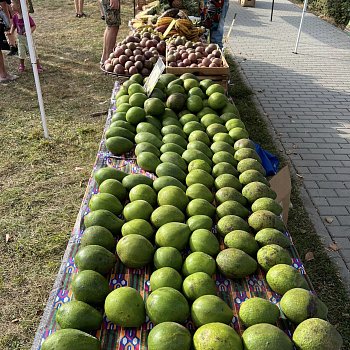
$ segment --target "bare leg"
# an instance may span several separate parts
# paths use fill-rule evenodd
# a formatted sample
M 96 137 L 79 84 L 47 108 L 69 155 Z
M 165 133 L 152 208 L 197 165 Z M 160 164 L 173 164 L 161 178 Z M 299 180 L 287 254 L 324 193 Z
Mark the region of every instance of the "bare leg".
M 0 79 L 6 79 L 7 77 L 7 72 L 5 67 L 3 55 L 1 50 L 0 52 Z
M 79 8 L 80 12 L 78 13 L 83 14 L 83 10 L 84 0 L 79 0 Z
M 4 59 L 2 51 L 0 49 L 0 82 L 12 81 L 18 78 L 18 76 L 16 75 L 9 74 L 6 70 L 4 62 Z
M 117 34 L 118 34 L 119 27 L 113 26 L 108 27 L 108 25 L 105 30 L 104 37 L 104 41 L 102 58 L 102 62 L 105 62 L 111 53 L 112 53 L 116 43 Z
M 100 11 L 101 17 L 104 17 L 104 13 L 101 0 L 98 0 L 99 9 Z
M 74 0 L 74 2 L 76 14 L 77 14 L 81 13 L 79 11 L 79 0 Z
M 74 0 L 75 6 L 76 14 L 81 15 L 83 12 L 83 0 Z

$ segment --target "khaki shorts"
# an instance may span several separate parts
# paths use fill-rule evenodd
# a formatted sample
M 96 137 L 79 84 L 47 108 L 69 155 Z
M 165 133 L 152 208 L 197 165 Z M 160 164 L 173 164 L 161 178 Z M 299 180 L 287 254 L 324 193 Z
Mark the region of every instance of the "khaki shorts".
M 27 39 L 25 35 L 19 35 L 18 33 L 17 37 L 18 53 L 18 57 L 21 59 L 25 59 L 27 56 L 27 52 L 29 52 L 27 41 Z
M 121 23 L 120 10 L 119 8 L 118 10 L 112 9 L 110 7 L 110 1 L 108 0 L 102 0 L 102 5 L 105 16 L 105 19 L 107 26 L 119 27 Z
M 20 59 L 24 59 L 27 57 L 27 53 L 29 53 L 29 51 L 27 41 L 27 37 L 24 35 L 19 35 L 18 33 L 17 38 L 18 52 L 18 56 Z M 35 56 L 37 57 L 36 49 L 33 45 Z M 32 44 L 34 45 L 34 43 Z

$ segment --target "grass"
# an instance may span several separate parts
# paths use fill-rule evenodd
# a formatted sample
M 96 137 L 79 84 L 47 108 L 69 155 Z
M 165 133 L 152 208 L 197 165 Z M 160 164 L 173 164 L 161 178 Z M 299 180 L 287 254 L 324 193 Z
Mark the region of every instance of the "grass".
M 329 309 L 329 321 L 336 326 L 343 338 L 344 342 L 343 350 L 350 350 L 350 300 L 345 287 L 340 278 L 337 268 L 328 256 L 324 246 L 320 238 L 316 233 L 303 204 L 300 193 L 300 179 L 293 176 L 292 183 L 292 188 L 291 201 L 294 207 L 290 210 L 288 222 L 288 228 L 293 238 L 294 243 L 303 261 L 307 272 L 319 297 L 325 302 Z M 241 74 L 238 65 L 231 56 L 227 57 L 231 71 L 231 77 L 234 85 L 230 87 L 229 93 L 233 98 L 240 112 L 242 118 L 252 139 L 262 145 L 262 147 L 278 156 L 281 162 L 281 166 L 288 164 L 288 160 L 273 140 L 274 135 L 271 134 L 264 118 L 256 106 L 253 98 L 254 93 L 247 85 Z M 304 260 L 305 254 L 311 251 L 314 255 L 314 259 L 309 261 Z
M 30 69 L 30 62 L 26 62 L 27 70 L 17 81 L 0 87 L 0 231 L 1 235 L 0 250 L 0 350 L 25 350 L 30 348 L 51 288 L 56 277 L 61 260 L 76 218 L 97 151 L 105 121 L 114 79 L 101 73 L 98 64 L 102 50 L 102 39 L 105 26 L 100 17 L 97 1 L 86 1 L 84 10 L 90 17 L 79 19 L 75 18 L 73 2 L 36 0 L 34 18 L 37 24 L 35 35 L 36 47 L 45 71 L 40 75 L 50 137 L 47 141 L 43 138 L 33 76 Z M 127 0 L 121 2 L 123 23 L 119 37 L 124 38 L 129 31 L 126 20 L 133 17 L 133 9 Z M 10 72 L 16 72 L 19 59 L 4 57 Z M 106 113 L 96 117 L 94 113 Z
M 345 30 L 345 29 L 347 25 L 343 23 L 338 23 L 336 19 L 334 17 L 326 15 L 322 12 L 326 9 L 321 10 L 313 5 L 314 4 L 309 2 L 307 10 L 329 23 L 343 30 Z M 291 2 L 295 4 L 301 8 L 302 9 L 304 5 L 304 0 L 288 0 Z M 344 15 L 345 17 L 345 12 Z

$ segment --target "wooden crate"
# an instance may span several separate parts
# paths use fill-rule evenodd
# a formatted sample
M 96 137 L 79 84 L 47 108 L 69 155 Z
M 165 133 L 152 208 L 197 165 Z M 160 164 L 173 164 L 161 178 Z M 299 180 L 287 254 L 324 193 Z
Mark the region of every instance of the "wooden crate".
M 210 79 L 222 85 L 225 89 L 227 91 L 230 72 L 228 64 L 225 58 L 222 52 L 223 67 L 172 67 L 168 65 L 166 60 L 166 73 L 170 73 L 175 75 L 180 76 L 185 73 L 190 73 L 195 75 L 201 80 L 206 79 Z
M 214 82 L 219 84 L 223 86 L 226 92 L 227 92 L 228 88 L 229 80 L 229 76 L 224 75 L 222 76 L 218 75 L 214 75 L 212 76 L 198 76 L 198 77 L 200 80 L 209 79 L 213 80 Z
M 202 76 L 217 76 L 215 75 L 224 76 L 228 76 L 229 74 L 229 67 L 227 62 L 223 54 L 222 55 L 223 67 L 173 67 L 166 65 L 166 71 L 167 73 L 171 73 L 177 75 L 181 75 L 185 73 L 191 73 L 195 75 Z
M 240 0 L 240 3 L 242 7 L 255 7 L 255 5 L 256 1 L 254 0 Z

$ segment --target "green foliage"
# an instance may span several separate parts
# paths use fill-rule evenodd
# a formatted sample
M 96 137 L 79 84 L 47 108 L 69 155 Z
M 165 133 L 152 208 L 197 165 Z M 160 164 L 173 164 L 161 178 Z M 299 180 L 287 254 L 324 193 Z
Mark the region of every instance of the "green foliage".
M 350 20 L 350 0 L 310 0 L 309 3 L 310 9 L 316 12 L 325 16 L 330 17 L 334 19 L 335 23 L 341 26 L 346 26 Z M 298 0 L 300 3 L 304 1 Z

